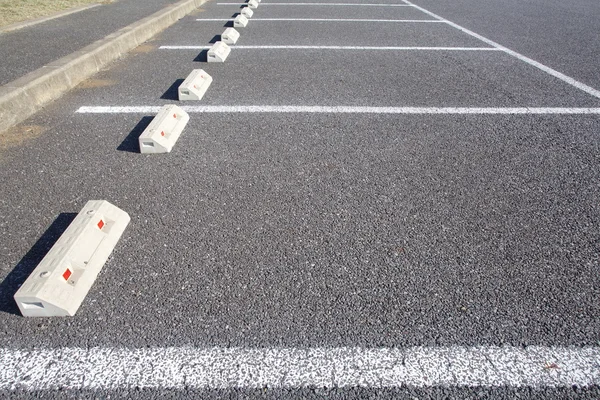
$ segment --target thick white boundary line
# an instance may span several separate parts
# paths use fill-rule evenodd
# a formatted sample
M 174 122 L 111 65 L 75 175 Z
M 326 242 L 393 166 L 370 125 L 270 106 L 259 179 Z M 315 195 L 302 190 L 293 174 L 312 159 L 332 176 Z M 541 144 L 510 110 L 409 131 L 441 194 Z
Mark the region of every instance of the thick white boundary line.
M 403 0 L 406 4 L 415 8 L 465 33 L 482 41 L 487 44 L 496 48 L 518 59 L 543 71 L 579 89 L 597 98 L 600 98 L 600 91 L 593 88 L 570 77 L 549 67 L 501 45 L 476 33 L 465 28 L 442 17 L 414 4 L 407 0 Z
M 264 2 L 266 3 L 261 3 L 261 6 L 268 5 L 288 5 L 299 6 L 299 5 L 303 6 L 307 5 L 312 6 L 371 6 L 394 7 L 411 7 L 407 4 L 372 4 L 350 3 L 268 3 Z M 237 5 L 241 6 L 243 5 L 247 5 L 247 3 L 216 3 L 216 5 Z
M 600 384 L 600 349 L 596 347 L 574 348 L 541 347 L 535 346 L 526 348 L 498 347 L 380 348 L 371 349 L 355 348 L 316 348 L 304 349 L 284 348 L 262 349 L 230 348 L 157 348 L 151 349 L 95 348 L 90 349 L 74 348 L 23 350 L 0 349 L 0 389 L 7 390 L 81 389 L 162 388 L 174 389 L 191 388 L 221 389 L 236 388 L 366 387 L 373 388 L 408 386 L 419 387 L 443 386 L 524 387 L 585 387 Z
M 230 46 L 234 49 L 256 50 L 261 49 L 286 50 L 296 50 L 300 49 L 305 50 L 368 50 L 391 51 L 409 51 L 413 50 L 430 51 L 500 51 L 496 48 L 486 47 L 426 47 L 408 46 L 404 47 L 396 46 L 322 46 L 300 45 L 240 45 L 238 46 Z M 187 46 L 160 46 L 159 49 L 168 50 L 198 50 L 211 48 L 211 46 Z
M 487 108 L 467 107 L 373 107 L 339 106 L 181 106 L 187 113 L 337 113 L 392 114 L 492 114 L 517 115 L 521 114 L 528 115 L 560 114 L 575 115 L 600 115 L 600 108 L 567 108 L 545 107 L 514 107 L 510 108 L 498 107 Z M 85 114 L 89 113 L 94 114 L 146 113 L 158 113 L 162 106 L 82 106 L 75 113 Z
M 377 22 L 390 23 L 394 22 L 399 23 L 444 23 L 444 21 L 436 20 L 423 20 L 399 19 L 395 20 L 389 19 L 341 19 L 319 18 L 252 18 L 252 21 L 280 21 L 303 22 Z M 213 19 L 207 18 L 205 19 L 196 19 L 196 21 L 220 21 L 224 22 L 229 21 L 234 21 L 234 19 Z

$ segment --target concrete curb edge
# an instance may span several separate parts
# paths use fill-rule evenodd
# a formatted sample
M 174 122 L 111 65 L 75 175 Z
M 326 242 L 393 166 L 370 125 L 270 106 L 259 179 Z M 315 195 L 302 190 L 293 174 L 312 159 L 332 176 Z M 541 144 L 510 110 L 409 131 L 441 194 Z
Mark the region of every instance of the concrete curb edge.
M 0 88 L 0 134 L 34 114 L 50 102 L 57 99 L 83 81 L 96 73 L 105 66 L 149 39 L 199 7 L 209 0 L 183 0 L 161 10 L 75 52 L 51 63 L 9 83 Z

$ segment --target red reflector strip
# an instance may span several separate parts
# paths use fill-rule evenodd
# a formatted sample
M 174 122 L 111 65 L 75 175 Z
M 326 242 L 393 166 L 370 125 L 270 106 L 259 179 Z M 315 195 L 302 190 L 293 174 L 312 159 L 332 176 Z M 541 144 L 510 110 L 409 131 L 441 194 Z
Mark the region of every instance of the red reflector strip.
M 72 273 L 70 269 L 67 268 L 63 274 L 64 275 L 62 275 L 65 280 L 68 280 Z
M 103 220 L 100 220 L 97 225 L 99 229 L 102 229 L 105 224 L 104 224 Z

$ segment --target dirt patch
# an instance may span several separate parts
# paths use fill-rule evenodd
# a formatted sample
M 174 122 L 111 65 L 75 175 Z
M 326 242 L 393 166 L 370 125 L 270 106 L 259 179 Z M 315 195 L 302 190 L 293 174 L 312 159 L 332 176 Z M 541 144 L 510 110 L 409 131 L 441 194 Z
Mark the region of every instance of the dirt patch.
M 107 79 L 88 79 L 77 86 L 77 88 L 82 89 L 98 88 L 111 86 L 116 84 L 117 82 L 113 80 Z
M 156 49 L 157 48 L 153 45 L 149 44 L 146 43 L 138 46 L 130 51 L 133 53 L 147 53 L 152 51 Z
M 19 147 L 32 140 L 42 135 L 48 128 L 40 125 L 20 125 L 12 128 L 0 135 L 0 161 L 4 161 L 4 153 L 7 149 Z
M 188 14 L 191 16 L 194 16 L 199 14 L 205 11 L 205 9 L 199 8 L 195 10 Z

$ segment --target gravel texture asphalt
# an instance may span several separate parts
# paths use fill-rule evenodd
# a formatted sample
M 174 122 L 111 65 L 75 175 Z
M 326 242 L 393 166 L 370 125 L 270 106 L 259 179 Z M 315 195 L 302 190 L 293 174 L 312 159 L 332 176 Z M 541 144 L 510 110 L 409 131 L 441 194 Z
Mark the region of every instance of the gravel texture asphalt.
M 0 85 L 4 85 L 24 75 L 72 53 L 130 24 L 150 15 L 168 5 L 176 3 L 177 0 L 119 0 L 113 3 L 103 5 L 48 21 L 12 32 L 0 34 L 0 54 L 2 54 L 2 63 L 0 63 Z
M 469 107 L 600 107 L 599 100 L 502 52 L 443 51 L 255 50 L 234 49 L 225 64 L 205 63 L 202 50 L 162 50 L 161 45 L 207 45 L 224 30 L 225 21 L 198 22 L 197 18 L 230 18 L 239 8 L 208 3 L 202 11 L 175 24 L 138 52 L 124 58 L 24 123 L 33 133 L 26 138 L 18 127 L 0 140 L 0 346 L 8 348 L 59 347 L 233 346 L 246 347 L 373 347 L 513 345 L 600 346 L 600 140 L 599 116 L 499 115 L 233 114 L 194 114 L 170 155 L 139 155 L 136 139 L 152 118 L 143 114 L 75 114 L 78 107 L 159 105 L 176 102 L 176 88 L 193 68 L 203 68 L 215 78 L 201 105 L 329 105 Z M 494 2 L 417 0 L 418 5 L 594 87 L 600 88 L 598 37 L 600 7 L 593 1 Z M 132 221 L 74 319 L 26 319 L 20 316 L 11 296 L 88 199 L 106 199 L 131 214 Z M 488 46 L 444 24 L 275 22 L 251 20 L 241 31 L 239 45 Z M 598 398 L 599 389 L 457 388 L 246 390 L 190 392 L 172 391 L 40 392 L 44 396 L 216 397 L 297 398 Z M 255 18 L 430 18 L 410 8 L 340 7 L 335 11 L 307 6 L 262 6 L 255 11 Z M 39 392 L 4 392 L 5 396 L 38 396 Z

